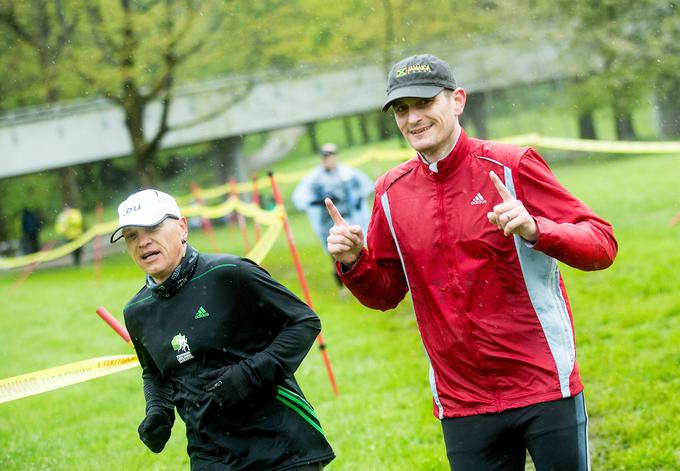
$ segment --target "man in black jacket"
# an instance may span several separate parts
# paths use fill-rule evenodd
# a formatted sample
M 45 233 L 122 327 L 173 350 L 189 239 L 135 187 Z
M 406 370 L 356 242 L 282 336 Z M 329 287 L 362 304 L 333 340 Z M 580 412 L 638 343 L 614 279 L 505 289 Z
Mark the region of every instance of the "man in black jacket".
M 146 274 L 146 284 L 124 308 L 125 321 L 143 370 L 146 415 L 138 429 L 141 440 L 155 453 L 162 451 L 171 433 L 175 407 L 185 423 L 191 470 L 318 470 L 333 459 L 334 455 L 312 407 L 306 400 L 293 375 L 309 350 L 320 330 L 320 321 L 311 309 L 252 261 L 230 255 L 200 254 L 187 243 L 188 225 L 171 195 L 154 190 L 143 190 L 128 197 L 118 208 L 119 226 L 111 237 L 111 243 L 124 237 L 129 255 Z

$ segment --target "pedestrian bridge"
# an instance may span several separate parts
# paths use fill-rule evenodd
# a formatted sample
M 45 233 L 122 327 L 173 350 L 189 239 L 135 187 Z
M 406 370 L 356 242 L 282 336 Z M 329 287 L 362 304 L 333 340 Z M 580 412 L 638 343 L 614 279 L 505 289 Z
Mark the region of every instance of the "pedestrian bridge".
M 170 126 L 177 126 L 223 108 L 223 112 L 206 121 L 171 132 L 162 141 L 163 149 L 233 136 L 286 128 L 302 124 L 378 110 L 382 105 L 386 78 L 381 66 L 374 64 L 358 64 L 352 67 L 287 77 L 259 77 L 248 95 L 231 107 L 225 106 L 233 99 L 234 91 L 244 86 L 246 78 L 233 77 L 184 87 L 177 90 L 169 115 Z M 0 178 L 129 155 L 132 149 L 121 109 L 102 98 L 18 110 L 0 115 Z M 441 57 L 452 65 L 458 83 L 470 93 L 509 87 L 518 84 L 534 83 L 562 77 L 565 73 L 557 46 L 547 44 L 505 43 L 477 47 Z M 147 109 L 145 125 L 150 136 L 155 132 L 160 114 L 160 103 L 153 103 Z

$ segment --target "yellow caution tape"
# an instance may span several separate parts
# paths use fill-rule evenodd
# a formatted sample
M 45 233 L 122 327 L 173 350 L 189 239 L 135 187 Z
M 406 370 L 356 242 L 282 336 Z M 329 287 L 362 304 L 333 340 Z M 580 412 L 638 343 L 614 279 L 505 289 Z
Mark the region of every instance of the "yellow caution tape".
M 589 152 L 622 153 L 680 153 L 680 141 L 654 142 L 624 141 L 607 141 L 546 137 L 536 133 L 532 133 L 497 139 L 497 141 L 519 145 L 560 150 L 569 150 Z M 348 165 L 357 167 L 372 161 L 390 161 L 405 160 L 414 156 L 414 151 L 409 148 L 397 149 L 370 149 L 355 158 L 345 161 Z M 208 199 L 220 197 L 231 192 L 233 188 L 229 182 L 225 184 L 210 188 L 198 188 L 194 194 L 188 194 L 177 198 L 177 202 L 189 203 L 197 198 Z M 275 179 L 280 183 L 291 183 L 299 181 L 309 170 L 305 170 L 287 173 L 277 174 Z M 253 189 L 253 182 L 242 182 L 235 185 L 233 191 L 239 193 L 250 193 Z M 258 189 L 269 185 L 268 177 L 260 177 L 256 183 Z
M 0 403 L 7 402 L 53 390 L 133 368 L 139 365 L 136 355 L 117 355 L 94 358 L 47 369 L 0 380 Z
M 499 140 L 503 142 L 548 149 L 587 152 L 616 153 L 627 154 L 680 154 L 680 142 L 676 141 L 657 141 L 653 142 L 635 141 L 612 141 L 546 137 L 539 134 L 528 134 Z
M 96 237 L 105 235 L 108 244 L 108 236 L 117 228 L 117 221 L 98 224 L 92 227 L 76 239 L 51 250 L 43 251 L 19 257 L 0 258 L 0 269 L 9 269 L 22 267 L 35 263 L 41 263 L 57 259 L 67 255 Z M 252 218 L 260 224 L 269 226 L 277 223 L 280 219 L 279 210 L 264 210 L 252 203 L 247 203 L 235 197 L 231 197 L 220 205 L 210 206 L 203 206 L 195 204 L 181 208 L 182 213 L 185 217 L 198 216 L 214 219 L 221 217 L 236 211 Z
M 261 188 L 265 188 L 270 185 L 269 176 L 258 178 L 255 185 L 251 182 L 240 182 L 233 186 L 229 183 L 224 184 L 209 188 L 199 188 L 189 194 L 175 198 L 179 204 L 188 204 L 198 198 L 205 200 L 221 197 L 233 191 L 238 194 L 247 193 L 252 193 L 254 186 Z M 279 183 L 292 183 L 301 180 L 309 170 L 305 169 L 300 171 L 277 174 L 275 179 Z
M 502 142 L 539 148 L 591 152 L 638 154 L 648 153 L 653 154 L 680 154 L 680 141 L 656 142 L 583 140 L 577 139 L 546 137 L 534 133 L 497 139 Z M 282 216 L 275 211 L 266 211 L 251 203 L 246 203 L 236 196 L 232 196 L 222 203 L 211 206 L 199 204 L 196 199 L 208 200 L 220 197 L 232 192 L 232 184 L 227 183 L 211 188 L 198 188 L 195 193 L 176 198 L 182 206 L 182 212 L 186 217 L 197 216 L 214 219 L 224 216 L 235 211 L 253 219 L 263 225 L 276 225 Z M 96 225 L 75 240 L 51 250 L 13 258 L 0 258 L 0 269 L 10 269 L 53 260 L 64 256 L 85 244 L 95 237 L 110 234 L 116 227 L 116 221 Z M 408 147 L 401 149 L 371 149 L 360 155 L 347 161 L 348 165 L 357 167 L 373 161 L 403 161 L 413 157 L 414 151 Z M 300 171 L 278 174 L 276 178 L 279 183 L 293 183 L 301 180 L 309 169 L 305 169 Z M 243 182 L 233 185 L 237 194 L 250 192 L 254 189 L 252 182 Z M 269 177 L 260 177 L 256 184 L 260 188 L 269 184 Z M 266 253 L 257 255 L 264 257 Z
M 33 263 L 40 263 L 57 259 L 66 255 L 81 247 L 95 237 L 103 235 L 109 235 L 114 231 L 117 226 L 117 221 L 110 221 L 112 222 L 99 224 L 92 227 L 77 238 L 65 244 L 51 250 L 42 251 L 23 256 L 6 258 L 0 258 L 0 268 L 7 269 L 15 268 L 29 265 Z
M 283 225 L 281 221 L 270 226 L 253 248 L 246 254 L 246 258 L 248 258 L 259 264 L 263 261 L 266 255 L 271 249 L 283 227 Z
M 260 224 L 269 225 L 274 224 L 280 219 L 280 215 L 277 210 L 269 211 L 259 208 L 256 204 L 245 202 L 236 197 L 231 197 L 220 204 L 212 206 L 202 206 L 196 203 L 182 208 L 182 215 L 185 217 L 199 216 L 211 219 L 216 219 L 231 213 L 235 211 L 253 219 Z

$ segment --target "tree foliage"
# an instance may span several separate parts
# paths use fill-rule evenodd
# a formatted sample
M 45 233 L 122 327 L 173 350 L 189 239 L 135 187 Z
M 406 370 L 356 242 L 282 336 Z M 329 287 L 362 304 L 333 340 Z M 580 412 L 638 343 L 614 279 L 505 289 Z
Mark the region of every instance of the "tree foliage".
M 89 26 L 81 38 L 83 46 L 72 50 L 73 61 L 83 81 L 124 111 L 126 128 L 129 134 L 140 184 L 147 187 L 157 185 L 157 174 L 154 160 L 163 139 L 171 129 L 169 114 L 180 69 L 192 56 L 200 55 L 208 37 L 219 28 L 226 14 L 222 6 L 190 0 L 168 0 L 160 2 L 133 2 L 127 0 L 116 2 L 91 2 L 85 8 Z M 148 108 L 156 102 L 161 105 L 156 123 L 148 123 Z
M 641 26 L 649 33 L 645 36 L 646 63 L 651 76 L 647 77 L 650 81 L 655 92 L 660 113 L 660 121 L 661 130 L 664 135 L 676 137 L 680 136 L 680 76 L 678 72 L 680 68 L 680 2 L 675 1 L 669 2 L 656 1 L 648 7 L 648 12 Z
M 79 87 L 74 85 L 76 81 L 70 69 L 64 66 L 63 56 L 75 33 L 78 22 L 78 15 L 65 0 L 56 0 L 52 2 L 45 0 L 34 0 L 30 2 L 4 2 L 0 7 L 0 36 L 3 40 L 0 58 L 3 64 L 9 66 L 10 80 L 4 83 L 0 97 L 0 107 L 13 107 L 45 102 L 52 103 L 60 99 L 72 97 L 79 92 Z
M 655 93 L 663 131 L 670 136 L 680 136 L 680 18 L 677 1 L 633 0 L 554 0 L 476 0 L 415 2 L 403 0 L 348 0 L 330 4 L 324 0 L 19 0 L 0 3 L 0 66 L 6 73 L 0 84 L 0 111 L 49 102 L 50 97 L 61 100 L 104 97 L 123 109 L 135 159 L 133 174 L 139 186 L 155 183 L 162 168 L 157 156 L 163 139 L 178 123 L 168 122 L 168 112 L 179 87 L 225 76 L 241 77 L 235 99 L 244 96 L 255 81 L 280 77 L 285 78 L 321 71 L 373 64 L 386 70 L 393 61 L 410 54 L 428 52 L 449 57 L 471 48 L 520 36 L 529 39 L 529 44 L 547 40 L 565 46 L 562 61 L 573 77 L 567 89 L 578 117 L 586 118 L 602 108 L 615 109 L 623 132 L 631 111 Z M 117 176 L 130 165 L 111 161 L 96 167 L 79 167 L 78 183 L 84 195 L 93 194 L 86 177 L 114 168 Z M 68 186 L 53 179 L 42 179 L 55 190 Z M 157 122 L 149 122 L 151 108 L 161 110 Z M 221 112 L 231 103 L 223 103 L 212 111 Z
M 594 2 L 587 0 L 519 0 L 520 11 L 530 12 L 532 19 L 539 24 L 553 25 L 552 39 L 566 45 L 564 61 L 575 72 L 570 91 L 576 111 L 587 113 L 599 108 L 610 107 L 614 112 L 617 135 L 622 139 L 635 137 L 631 115 L 633 110 L 653 93 L 660 99 L 677 88 L 678 81 L 680 22 L 677 2 L 662 0 L 607 0 Z M 668 97 L 674 108 L 680 103 L 680 95 Z M 676 135 L 680 135 L 680 121 L 678 119 Z
M 26 90 L 38 93 L 47 104 L 54 105 L 61 97 L 62 91 L 66 86 L 61 79 L 61 59 L 65 49 L 73 37 L 78 19 L 75 13 L 68 11 L 62 0 L 51 2 L 44 0 L 35 0 L 29 3 L 8 3 L 0 8 L 0 22 L 16 41 L 22 45 L 33 59 L 39 73 L 39 80 L 34 81 L 39 85 L 32 87 L 26 87 Z M 58 168 L 58 174 L 62 199 L 69 204 L 79 206 L 80 199 L 76 183 L 77 176 L 75 167 Z

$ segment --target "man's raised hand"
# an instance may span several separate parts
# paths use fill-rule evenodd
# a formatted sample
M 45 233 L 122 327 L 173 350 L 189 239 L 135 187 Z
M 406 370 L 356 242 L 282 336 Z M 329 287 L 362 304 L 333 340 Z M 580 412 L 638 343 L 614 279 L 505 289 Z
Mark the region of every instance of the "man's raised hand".
M 330 198 L 326 198 L 324 201 L 329 214 L 334 224 L 331 228 L 327 240 L 327 248 L 329 253 L 338 261 L 344 265 L 353 265 L 358 258 L 363 247 L 364 234 L 360 226 L 356 225 L 349 225 L 335 206 Z
M 516 234 L 530 242 L 535 242 L 538 238 L 538 229 L 535 221 L 523 205 L 521 201 L 515 199 L 497 175 L 491 170 L 489 176 L 502 200 L 502 203 L 494 206 L 493 210 L 487 214 L 489 222 L 495 225 L 501 230 L 503 230 L 505 236 Z

